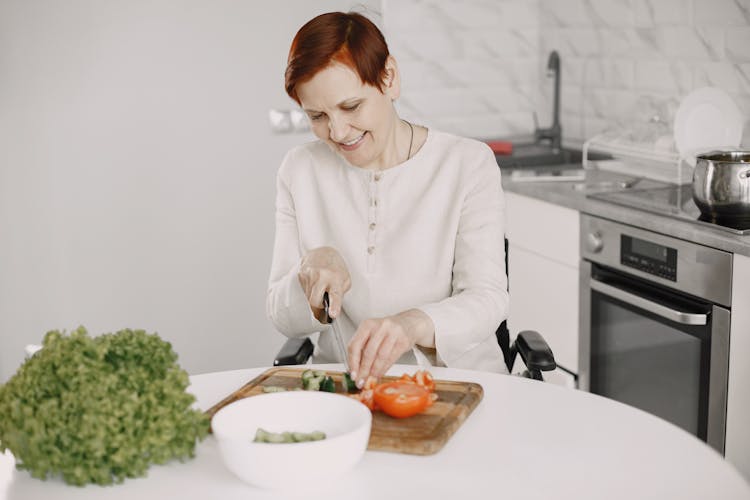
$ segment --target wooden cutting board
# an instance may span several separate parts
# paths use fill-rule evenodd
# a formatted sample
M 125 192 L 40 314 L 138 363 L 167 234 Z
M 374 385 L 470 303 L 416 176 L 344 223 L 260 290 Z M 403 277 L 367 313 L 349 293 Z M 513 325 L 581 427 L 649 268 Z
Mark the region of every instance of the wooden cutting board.
M 404 419 L 393 418 L 380 411 L 374 411 L 368 449 L 372 450 L 422 455 L 433 454 L 440 450 L 470 414 L 483 397 L 483 389 L 479 384 L 467 382 L 435 380 L 436 390 L 439 399 L 423 413 Z M 263 387 L 278 386 L 290 389 L 301 387 L 301 374 L 306 368 L 279 367 L 269 369 L 229 395 L 205 412 L 211 417 L 222 407 L 237 400 L 263 393 Z M 326 371 L 334 379 L 337 393 L 344 393 L 342 372 Z M 381 381 L 393 380 L 398 377 L 382 377 Z

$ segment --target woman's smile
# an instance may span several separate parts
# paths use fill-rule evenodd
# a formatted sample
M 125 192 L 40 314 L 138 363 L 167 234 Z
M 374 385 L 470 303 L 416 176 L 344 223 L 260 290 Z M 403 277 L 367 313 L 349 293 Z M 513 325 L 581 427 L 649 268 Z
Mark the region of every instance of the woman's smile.
M 357 149 L 362 143 L 367 132 L 363 132 L 362 134 L 356 137 L 352 140 L 347 142 L 340 142 L 338 143 L 341 149 L 345 151 L 353 151 Z

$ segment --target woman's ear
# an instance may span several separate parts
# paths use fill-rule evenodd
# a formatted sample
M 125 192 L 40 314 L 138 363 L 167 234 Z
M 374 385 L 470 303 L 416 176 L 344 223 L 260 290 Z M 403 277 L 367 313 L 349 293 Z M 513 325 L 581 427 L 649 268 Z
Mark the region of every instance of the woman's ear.
M 385 64 L 383 83 L 383 93 L 390 97 L 393 102 L 400 96 L 400 76 L 395 58 L 389 54 Z

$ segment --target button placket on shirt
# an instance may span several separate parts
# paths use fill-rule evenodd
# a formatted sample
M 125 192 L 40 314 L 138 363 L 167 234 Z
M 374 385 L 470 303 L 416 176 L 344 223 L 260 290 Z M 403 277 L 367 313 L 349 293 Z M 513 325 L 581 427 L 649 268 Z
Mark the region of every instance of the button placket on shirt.
M 379 172 L 371 172 L 369 178 L 369 187 L 368 191 L 369 199 L 368 222 L 367 253 L 367 268 L 368 272 L 374 272 L 375 268 L 375 255 L 377 248 L 376 244 L 377 230 L 377 224 L 379 187 L 383 174 Z

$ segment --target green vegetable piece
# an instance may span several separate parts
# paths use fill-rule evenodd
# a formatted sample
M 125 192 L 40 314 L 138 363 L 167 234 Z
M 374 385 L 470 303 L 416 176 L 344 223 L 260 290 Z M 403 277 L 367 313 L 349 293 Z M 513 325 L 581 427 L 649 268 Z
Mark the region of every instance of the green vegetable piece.
M 309 436 L 312 441 L 316 441 L 326 439 L 326 435 L 324 432 L 320 431 L 315 431 L 311 433 L 310 432 Z
M 15 457 L 17 468 L 29 471 L 32 477 L 43 479 L 60 475 L 67 483 L 80 486 L 90 483 L 105 485 L 122 482 L 126 478 L 144 476 L 151 464 L 162 464 L 174 459 L 184 460 L 194 456 L 196 442 L 207 435 L 209 424 L 208 416 L 192 407 L 196 398 L 185 390 L 189 383 L 188 374 L 177 364 L 177 356 L 169 343 L 142 330 L 127 330 L 91 337 L 82 326 L 69 334 L 57 331 L 47 332 L 40 351 L 28 359 L 0 389 L 0 452 L 10 450 Z
M 285 437 L 284 434 L 280 433 L 269 433 L 266 437 L 266 441 L 264 442 L 271 443 L 283 443 L 288 442 Z
M 256 429 L 256 433 L 253 441 L 256 442 L 267 442 L 268 438 L 269 432 L 261 428 Z
M 353 393 L 358 392 L 358 388 L 357 388 L 356 384 L 351 377 L 350 373 L 346 372 L 343 377 L 345 390 L 349 393 Z
M 277 386 L 264 386 L 261 390 L 265 393 L 270 393 L 283 392 L 287 391 L 287 389 L 283 387 Z
M 303 382 L 303 384 L 311 379 L 316 377 L 315 376 L 313 370 L 308 369 L 304 371 L 303 371 L 301 375 L 301 378 Z
M 289 443 L 297 443 L 321 440 L 326 438 L 326 434 L 320 431 L 315 431 L 311 433 L 291 432 L 286 431 L 279 433 L 268 432 L 261 428 L 257 428 L 253 442 L 278 444 Z
M 326 376 L 326 372 L 321 370 L 316 370 L 312 373 L 314 373 L 315 378 L 321 378 Z
M 320 390 L 322 391 L 335 393 L 336 392 L 335 388 L 335 384 L 333 378 L 329 376 L 325 376 L 322 381 L 320 385 Z
M 292 435 L 294 442 L 304 442 L 311 441 L 311 438 L 309 434 L 298 432 L 293 432 Z
M 308 382 L 303 381 L 303 389 L 306 390 L 312 391 L 316 391 L 320 390 L 320 386 L 322 381 L 322 378 L 313 378 L 306 381 Z

